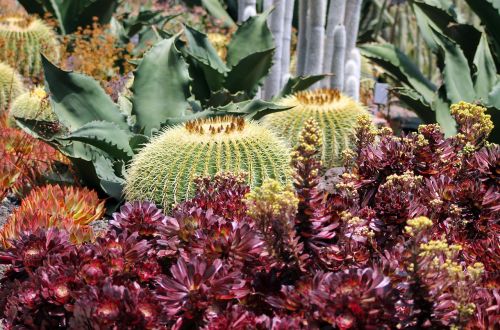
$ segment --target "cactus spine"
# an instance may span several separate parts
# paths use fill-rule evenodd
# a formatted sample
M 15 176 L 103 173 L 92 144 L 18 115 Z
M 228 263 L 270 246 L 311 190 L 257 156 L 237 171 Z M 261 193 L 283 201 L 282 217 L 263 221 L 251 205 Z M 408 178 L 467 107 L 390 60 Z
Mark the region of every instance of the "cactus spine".
M 21 76 L 11 67 L 4 63 L 0 62 L 0 113 L 8 109 L 11 102 L 19 95 L 24 92 L 24 87 Z
M 37 87 L 32 90 L 24 93 L 17 97 L 13 102 L 8 116 L 12 119 L 18 118 L 41 121 L 50 123 L 54 123 L 58 121 L 56 116 L 52 109 L 48 95 L 42 87 Z
M 40 53 L 45 54 L 51 61 L 58 61 L 59 57 L 59 45 L 55 34 L 52 29 L 39 19 L 27 17 L 26 18 L 18 17 L 5 17 L 0 19 L 0 60 L 4 61 L 17 68 L 24 76 L 36 76 L 40 75 L 42 70 Z
M 243 118 L 229 117 L 191 121 L 181 125 L 169 128 L 155 138 L 134 158 L 130 167 L 127 172 L 127 180 L 125 190 L 126 198 L 130 200 L 150 200 L 168 209 L 174 204 L 190 198 L 194 190 L 193 179 L 201 175 L 214 175 L 220 172 L 247 172 L 247 182 L 253 187 L 260 185 L 267 178 L 272 178 L 284 183 L 290 181 L 290 161 L 289 150 L 284 142 L 266 128 L 254 122 L 246 122 Z
M 323 148 L 322 151 L 322 161 L 325 167 L 333 167 L 341 165 L 342 158 L 341 154 L 344 149 L 351 146 L 351 139 L 356 119 L 359 115 L 366 114 L 364 107 L 350 97 L 343 95 L 338 90 L 324 89 L 318 89 L 320 90 L 299 92 L 295 94 L 282 99 L 278 103 L 282 105 L 295 107 L 290 110 L 278 113 L 267 115 L 263 120 L 264 125 L 274 130 L 289 141 L 292 146 L 296 146 L 302 129 L 307 120 L 314 119 L 320 126 L 322 133 Z

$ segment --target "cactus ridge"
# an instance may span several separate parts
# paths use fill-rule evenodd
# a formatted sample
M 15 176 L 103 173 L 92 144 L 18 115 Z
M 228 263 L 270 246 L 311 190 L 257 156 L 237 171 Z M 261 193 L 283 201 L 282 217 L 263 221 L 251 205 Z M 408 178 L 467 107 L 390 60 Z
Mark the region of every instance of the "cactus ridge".
M 10 118 L 19 118 L 54 123 L 58 122 L 57 117 L 53 111 L 50 102 L 49 96 L 42 87 L 37 87 L 32 90 L 19 95 L 13 102 L 9 114 Z
M 130 200 L 150 200 L 167 209 L 171 209 L 173 205 L 192 197 L 195 189 L 194 180 L 198 176 L 214 175 L 222 172 L 247 173 L 247 181 L 251 187 L 258 186 L 267 178 L 272 178 L 286 184 L 291 180 L 290 159 L 290 152 L 285 142 L 281 140 L 269 130 L 257 123 L 234 117 L 220 117 L 216 118 L 192 121 L 174 127 L 168 128 L 155 138 L 136 155 L 127 171 L 127 180 L 125 188 L 125 197 Z
M 24 92 L 24 87 L 21 76 L 11 67 L 4 63 L 0 62 L 0 112 L 8 109 L 11 101 Z
M 291 146 L 296 146 L 305 122 L 310 119 L 314 119 L 320 126 L 322 133 L 322 162 L 328 168 L 342 165 L 342 151 L 350 146 L 356 120 L 359 115 L 366 114 L 365 108 L 360 104 L 351 98 L 342 94 L 338 90 L 328 89 L 319 89 L 314 91 L 303 91 L 281 99 L 278 103 L 279 105 L 294 107 L 290 110 L 271 114 L 264 117 L 263 122 L 265 126 L 275 131 L 281 136 L 290 142 Z
M 56 36 L 53 30 L 41 20 L 35 18 L 6 16 L 8 17 L 0 17 L 0 60 L 4 61 L 17 68 L 24 76 L 36 76 L 40 74 L 42 69 L 42 65 L 40 53 L 42 53 L 53 62 L 59 61 L 59 44 Z

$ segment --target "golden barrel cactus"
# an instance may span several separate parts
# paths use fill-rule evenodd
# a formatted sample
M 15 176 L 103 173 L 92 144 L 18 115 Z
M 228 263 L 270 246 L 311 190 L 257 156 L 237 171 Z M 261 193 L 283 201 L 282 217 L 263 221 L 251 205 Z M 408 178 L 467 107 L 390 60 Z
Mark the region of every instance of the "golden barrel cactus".
M 11 67 L 8 64 L 0 62 L 0 112 L 8 109 L 11 102 L 15 98 L 19 95 L 24 92 L 24 86 L 22 81 L 22 77 Z
M 42 121 L 50 123 L 55 123 L 58 121 L 56 116 L 51 107 L 49 96 L 42 87 L 37 87 L 32 90 L 24 93 L 17 97 L 13 102 L 8 116 L 13 120 L 17 118 L 32 120 Z
M 42 69 L 41 57 L 40 53 L 42 53 L 50 60 L 55 62 L 59 60 L 59 44 L 57 40 L 56 35 L 52 29 L 42 21 L 36 18 L 28 17 L 22 17 L 9 16 L 0 18 L 0 60 L 8 63 L 15 68 L 22 74 L 26 76 L 40 76 Z
M 301 91 L 278 101 L 279 105 L 294 107 L 290 110 L 271 114 L 264 117 L 263 122 L 265 126 L 276 131 L 281 136 L 287 139 L 293 147 L 297 145 L 300 133 L 302 130 L 306 121 L 313 119 L 318 123 L 321 130 L 323 144 L 322 149 L 322 162 L 325 167 L 333 167 L 340 166 L 342 162 L 342 151 L 346 148 L 350 147 L 356 121 L 356 119 L 359 115 L 366 114 L 366 110 L 362 105 L 351 98 L 340 93 L 339 91 L 331 89 L 320 89 L 313 91 Z
M 291 181 L 290 156 L 290 151 L 285 143 L 269 130 L 255 122 L 247 121 L 241 117 L 227 117 L 208 119 L 201 119 L 166 129 L 163 133 L 156 137 L 135 156 L 127 172 L 127 180 L 125 188 L 125 195 L 128 200 L 149 200 L 169 210 L 175 204 L 191 198 L 195 189 L 194 178 L 201 176 L 213 175 L 223 172 L 247 172 L 246 182 L 252 187 L 259 186 L 265 179 L 270 178 L 286 184 Z

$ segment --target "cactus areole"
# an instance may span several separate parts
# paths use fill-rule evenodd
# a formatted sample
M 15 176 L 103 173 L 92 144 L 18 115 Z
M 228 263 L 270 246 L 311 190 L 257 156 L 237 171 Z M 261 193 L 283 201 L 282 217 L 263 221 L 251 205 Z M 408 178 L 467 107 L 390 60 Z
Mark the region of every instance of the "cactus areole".
M 297 145 L 298 139 L 305 122 L 310 119 L 314 119 L 320 126 L 322 133 L 323 146 L 322 155 L 322 161 L 326 168 L 340 166 L 342 159 L 342 151 L 350 146 L 353 133 L 353 128 L 359 115 L 366 114 L 366 111 L 363 106 L 351 98 L 342 94 L 338 90 L 330 89 L 319 89 L 314 91 L 303 91 L 284 98 L 278 102 L 280 105 L 293 107 L 292 109 L 284 112 L 271 114 L 264 118 L 264 124 L 271 129 L 275 130 L 279 135 L 287 139 L 293 146 Z
M 137 154 L 127 172 L 127 181 L 125 189 L 125 195 L 128 200 L 149 200 L 167 209 L 171 209 L 173 205 L 190 198 L 195 190 L 194 179 L 199 176 L 214 175 L 221 172 L 247 172 L 247 181 L 252 187 L 260 185 L 265 178 L 272 178 L 283 183 L 290 182 L 290 163 L 289 150 L 285 143 L 269 130 L 255 122 L 248 121 L 240 117 L 223 116 L 215 118 L 194 120 L 168 129 L 154 139 Z

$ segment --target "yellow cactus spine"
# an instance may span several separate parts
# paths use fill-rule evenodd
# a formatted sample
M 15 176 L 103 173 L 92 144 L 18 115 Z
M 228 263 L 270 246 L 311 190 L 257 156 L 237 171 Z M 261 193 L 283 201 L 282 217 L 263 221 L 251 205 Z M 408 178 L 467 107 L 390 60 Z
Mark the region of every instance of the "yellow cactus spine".
M 30 17 L 22 17 L 9 16 L 0 18 L 0 60 L 8 63 L 12 66 L 18 69 L 20 73 L 26 76 L 38 76 L 41 74 L 42 66 L 40 53 L 43 53 L 50 60 L 55 62 L 59 60 L 59 44 L 53 30 L 41 20 Z
M 291 181 L 290 152 L 285 143 L 269 130 L 255 122 L 247 122 L 243 118 L 231 117 L 219 117 L 211 119 L 204 119 L 193 121 L 167 129 L 148 144 L 142 150 L 133 160 L 127 172 L 127 180 L 125 188 L 125 195 L 128 200 L 149 200 L 169 209 L 175 204 L 191 197 L 195 189 L 193 180 L 199 176 L 214 175 L 221 172 L 247 172 L 247 181 L 251 187 L 259 186 L 266 178 L 274 179 L 282 183 L 287 183 Z
M 321 132 L 323 144 L 322 151 L 322 162 L 326 168 L 331 167 L 341 166 L 342 162 L 342 151 L 351 146 L 357 116 L 368 113 L 362 105 L 351 98 L 340 93 L 339 91 L 331 89 L 319 89 L 314 91 L 302 91 L 282 99 L 277 103 L 284 106 L 294 107 L 290 110 L 271 114 L 264 117 L 263 121 L 264 125 L 274 130 L 281 136 L 285 138 L 295 147 L 298 143 L 300 133 L 304 125 L 307 120 L 314 119 L 319 125 Z
M 11 67 L 8 64 L 0 62 L 0 112 L 7 110 L 12 100 L 22 93 L 24 92 L 24 86 L 22 81 L 22 77 Z

